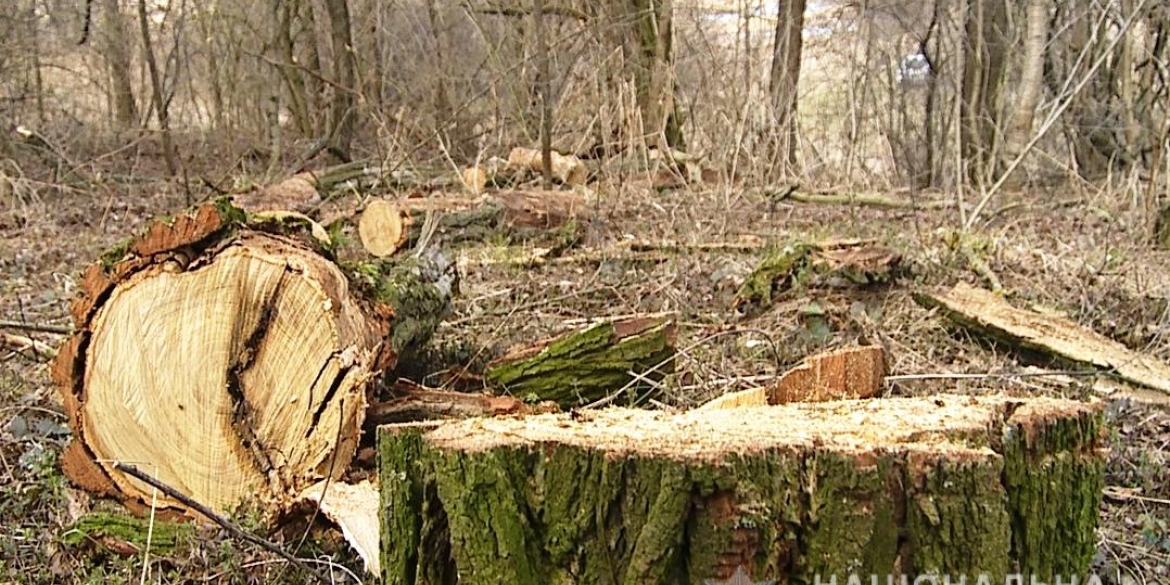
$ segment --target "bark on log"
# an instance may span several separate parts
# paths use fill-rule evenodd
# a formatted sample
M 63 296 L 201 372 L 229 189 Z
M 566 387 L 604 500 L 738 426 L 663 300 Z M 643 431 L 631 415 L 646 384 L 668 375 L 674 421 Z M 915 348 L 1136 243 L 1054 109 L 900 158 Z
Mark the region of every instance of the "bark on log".
M 733 309 L 742 314 L 753 315 L 770 307 L 775 297 L 791 289 L 803 286 L 861 286 L 889 282 L 901 272 L 901 255 L 895 251 L 863 241 L 846 240 L 817 243 L 793 241 L 767 254 L 743 283 L 733 299 Z
M 298 219 L 251 221 L 247 214 L 222 200 L 152 225 L 146 233 L 110 251 L 87 270 L 72 309 L 76 330 L 56 357 L 52 373 L 75 437 L 61 460 L 66 474 L 82 488 L 149 505 L 153 490 L 114 468 L 117 461 L 133 463 L 177 490 L 221 513 L 249 497 L 280 505 L 322 476 L 344 472 L 354 451 L 365 413 L 367 383 L 428 337 L 445 311 L 456 284 L 448 262 L 436 253 L 341 267 Z M 180 503 L 160 497 L 161 505 L 185 511 Z
M 589 217 L 585 200 L 577 193 L 549 191 L 499 191 L 473 199 L 457 196 L 444 196 L 401 200 L 398 204 L 406 216 L 406 246 L 411 246 L 421 237 L 428 213 L 436 214 L 435 236 L 437 240 L 446 243 L 488 240 L 494 238 L 523 241 L 536 240 L 549 240 L 561 249 L 576 244 Z
M 673 371 L 673 361 L 677 331 L 673 315 L 652 315 L 612 321 L 602 320 L 586 327 L 509 353 L 488 365 L 484 376 L 490 383 L 527 401 L 553 401 L 565 407 L 579 406 L 608 398 L 621 400 L 623 394 L 631 404 L 657 391 L 654 384 Z
M 1085 575 L 1094 552 L 1094 533 L 1104 474 L 1101 405 L 1049 399 L 942 397 L 818 403 L 670 414 L 618 409 L 563 414 L 379 427 L 383 583 L 543 585 L 549 583 L 601 584 L 624 583 L 689 585 L 728 578 L 740 567 L 757 580 L 845 583 L 854 574 L 868 584 L 870 575 L 948 575 L 973 582 L 983 573 L 995 584 L 1016 571 L 1049 582 L 1056 575 Z

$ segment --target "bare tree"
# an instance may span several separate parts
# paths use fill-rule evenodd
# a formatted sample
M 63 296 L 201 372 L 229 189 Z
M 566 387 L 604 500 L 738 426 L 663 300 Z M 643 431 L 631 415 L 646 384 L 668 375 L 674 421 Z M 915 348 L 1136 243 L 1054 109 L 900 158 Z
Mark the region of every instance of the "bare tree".
M 632 23 L 633 49 L 628 56 L 633 63 L 637 98 L 648 145 L 662 147 L 683 147 L 684 138 L 675 100 L 676 82 L 673 67 L 673 11 L 672 0 L 621 0 L 629 3 L 630 12 L 629 18 Z
M 797 90 L 800 75 L 803 43 L 802 38 L 806 0 L 778 0 L 777 23 L 773 47 L 769 91 L 773 116 L 776 126 L 779 153 L 787 168 L 794 169 L 797 163 L 796 150 L 796 138 Z
M 356 63 L 349 11 L 347 0 L 326 0 L 325 5 L 328 13 L 333 51 L 333 93 L 329 121 L 330 143 L 338 152 L 347 155 L 353 137 L 357 115 L 355 108 L 354 92 L 356 88 Z
M 1012 109 L 1010 125 L 1008 131 L 1006 152 L 1010 156 L 1018 155 L 1030 136 L 1035 111 L 1039 103 L 1044 87 L 1044 72 L 1050 17 L 1051 0 L 1029 0 L 1027 7 L 1027 30 L 1024 42 L 1024 57 L 1017 95 Z
M 147 0 L 138 0 L 138 12 L 140 29 L 143 46 L 143 53 L 150 77 L 153 100 L 153 108 L 160 126 L 165 160 L 168 172 L 174 178 L 180 178 L 178 158 L 171 134 L 169 116 L 169 101 L 164 98 L 163 83 L 158 65 L 155 56 L 147 8 Z
M 969 0 L 967 4 L 961 102 L 962 107 L 960 132 L 961 154 L 967 165 L 967 179 L 976 183 L 986 182 L 996 171 L 1000 140 L 998 108 L 1006 62 L 1008 16 L 1004 0 Z
M 130 38 L 126 33 L 128 23 L 127 18 L 122 12 L 119 0 L 102 0 L 102 32 L 101 36 L 103 52 L 109 70 L 114 120 L 117 125 L 123 127 L 133 127 L 139 123 L 137 107 L 131 74 L 131 46 L 129 42 Z

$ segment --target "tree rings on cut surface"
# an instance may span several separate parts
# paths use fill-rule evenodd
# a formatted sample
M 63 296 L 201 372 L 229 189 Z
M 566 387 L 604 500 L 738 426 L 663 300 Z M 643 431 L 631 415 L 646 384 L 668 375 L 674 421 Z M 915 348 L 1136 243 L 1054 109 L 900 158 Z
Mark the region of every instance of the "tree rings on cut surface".
M 375 373 L 394 359 L 386 341 L 395 311 L 354 291 L 346 274 L 316 246 L 307 231 L 280 225 L 280 234 L 261 231 L 229 204 L 207 204 L 172 221 L 155 223 L 146 235 L 89 269 L 74 309 L 77 333 L 63 346 L 54 365 L 54 381 L 61 390 L 75 440 L 63 456 L 63 469 L 81 487 L 150 504 L 153 488 L 114 469 L 115 462 L 130 464 L 221 513 L 248 499 L 281 504 L 322 477 L 343 473 L 354 453 L 366 409 L 365 386 Z M 160 504 L 183 510 L 181 503 L 160 497 Z
M 406 233 L 402 213 L 396 205 L 386 200 L 375 200 L 370 202 L 360 217 L 358 225 L 359 236 L 364 248 L 372 255 L 381 258 L 389 256 L 398 250 L 406 240 Z

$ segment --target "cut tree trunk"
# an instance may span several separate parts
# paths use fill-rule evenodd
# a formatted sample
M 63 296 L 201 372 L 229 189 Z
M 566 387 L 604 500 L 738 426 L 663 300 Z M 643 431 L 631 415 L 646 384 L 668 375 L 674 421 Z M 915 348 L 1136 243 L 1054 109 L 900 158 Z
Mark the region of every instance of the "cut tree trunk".
M 383 583 L 544 585 L 550 583 L 602 584 L 623 583 L 688 585 L 726 579 L 741 570 L 756 581 L 846 583 L 853 575 L 866 582 L 934 574 L 972 583 L 985 574 L 993 584 L 1016 572 L 1049 582 L 1056 575 L 1085 575 L 1094 552 L 1097 511 L 1104 482 L 1101 405 L 1051 399 L 1018 400 L 1001 397 L 941 396 L 758 407 L 673 414 L 621 409 L 378 428 Z
M 151 503 L 152 489 L 115 469 L 115 462 L 130 463 L 220 513 L 250 498 L 280 505 L 319 478 L 343 473 L 356 447 L 365 412 L 367 384 L 402 355 L 425 341 L 445 312 L 456 284 L 449 262 L 436 252 L 406 258 L 341 267 L 300 221 L 265 218 L 259 222 L 222 200 L 152 225 L 146 233 L 112 250 L 85 272 L 80 296 L 72 304 L 75 332 L 58 354 L 52 371 L 75 437 L 61 461 L 67 475 L 80 486 L 134 503 Z M 160 497 L 160 504 L 185 511 L 180 503 Z
M 565 407 L 579 406 L 601 400 L 619 400 L 633 404 L 658 391 L 657 383 L 673 370 L 677 330 L 673 314 L 634 317 L 615 321 L 601 320 L 581 329 L 514 351 L 488 364 L 485 377 L 490 383 L 513 395 L 528 401 L 553 401 Z

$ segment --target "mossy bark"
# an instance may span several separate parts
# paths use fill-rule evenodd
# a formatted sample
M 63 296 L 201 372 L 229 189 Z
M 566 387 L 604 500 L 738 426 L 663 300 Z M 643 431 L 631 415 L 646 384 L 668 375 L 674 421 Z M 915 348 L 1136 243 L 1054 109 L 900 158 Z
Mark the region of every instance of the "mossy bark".
M 1012 573 L 1042 576 L 1084 574 L 1089 565 L 1103 474 L 1099 444 L 1100 409 L 1066 402 L 1051 410 L 991 399 L 985 420 L 957 422 L 954 435 L 896 439 L 888 444 L 857 448 L 831 439 L 774 443 L 725 451 L 725 438 L 701 434 L 774 409 L 760 424 L 779 424 L 801 412 L 806 418 L 850 416 L 846 403 L 745 409 L 700 430 L 692 417 L 674 431 L 712 448 L 676 447 L 654 438 L 590 446 L 589 439 L 607 435 L 614 421 L 643 429 L 665 415 L 612 411 L 585 422 L 566 414 L 424 427 L 381 426 L 378 438 L 383 499 L 381 514 L 384 577 L 387 584 L 432 583 L 459 583 L 561 584 L 690 584 L 727 579 L 740 567 L 754 579 L 796 583 L 846 581 L 855 574 L 868 584 L 871 575 L 885 576 L 965 575 L 972 584 L 981 574 L 998 583 Z M 532 430 L 546 425 L 564 430 L 561 441 Z M 899 409 L 905 399 L 889 399 L 880 408 Z
M 676 327 L 672 316 L 659 315 L 614 321 L 603 320 L 584 328 L 512 353 L 489 364 L 485 376 L 489 382 L 522 399 L 535 401 L 552 400 L 565 407 L 586 404 L 605 398 L 610 394 L 625 391 L 627 402 L 636 402 L 655 391 L 654 383 L 673 371 L 673 358 L 675 350 Z M 644 376 L 645 380 L 632 376 L 631 372 Z
M 155 520 L 152 525 L 148 519 L 106 512 L 94 512 L 81 517 L 71 528 L 61 535 L 62 542 L 72 545 L 80 545 L 86 542 L 96 543 L 109 550 L 123 554 L 135 554 L 148 549 L 155 555 L 164 555 L 171 554 L 190 544 L 195 536 L 195 526 L 188 523 Z
M 862 241 L 810 243 L 797 240 L 787 243 L 781 248 L 770 250 L 745 280 L 733 299 L 733 307 L 736 311 L 750 316 L 763 311 L 771 306 L 775 298 L 793 289 L 806 286 L 840 287 L 845 286 L 863 286 L 890 282 L 901 270 L 901 255 L 894 251 Z

